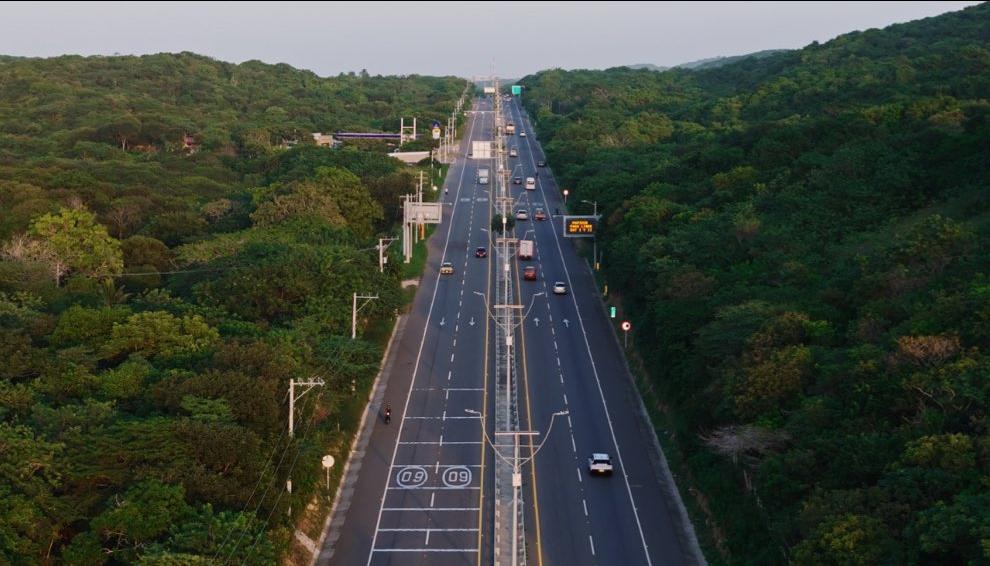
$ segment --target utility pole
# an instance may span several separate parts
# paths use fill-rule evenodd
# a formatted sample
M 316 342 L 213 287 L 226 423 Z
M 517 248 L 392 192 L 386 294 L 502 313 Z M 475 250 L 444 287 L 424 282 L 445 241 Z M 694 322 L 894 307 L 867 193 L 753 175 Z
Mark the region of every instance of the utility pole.
M 379 261 L 380 273 L 384 273 L 384 266 L 386 259 L 385 252 L 391 243 L 397 240 L 399 238 L 380 238 L 378 247 L 379 255 Z
M 362 308 L 367 305 L 370 300 L 379 299 L 378 295 L 359 295 L 356 293 L 353 294 L 352 311 L 352 340 L 356 338 L 356 334 L 357 312 Z M 359 307 L 357 303 L 358 299 L 363 299 L 366 301 Z
M 307 380 L 302 380 L 290 379 L 289 388 L 288 434 L 290 439 L 294 438 L 294 424 L 295 402 L 315 387 L 325 385 L 324 381 L 318 377 L 314 377 Z M 291 476 L 286 479 L 286 492 L 291 495 L 292 491 L 292 483 Z M 297 396 L 296 393 L 296 386 L 307 387 L 304 391 Z M 288 512 L 291 517 L 291 496 L 290 503 Z

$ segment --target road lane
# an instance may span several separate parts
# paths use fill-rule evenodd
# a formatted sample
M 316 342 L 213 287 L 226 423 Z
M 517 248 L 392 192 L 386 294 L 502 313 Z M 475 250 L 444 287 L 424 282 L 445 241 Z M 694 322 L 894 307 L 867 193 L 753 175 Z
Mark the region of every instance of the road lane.
M 409 316 L 406 334 L 396 347 L 396 362 L 384 396 L 392 405 L 394 423 L 376 422 L 352 500 L 329 564 L 476 564 L 481 536 L 480 503 L 484 474 L 479 419 L 465 413 L 464 408 L 481 409 L 485 404 L 484 338 L 486 331 L 483 302 L 472 293 L 476 290 L 487 291 L 488 261 L 473 257 L 475 245 L 487 245 L 487 234 L 478 228 L 488 226 L 489 210 L 486 193 L 474 181 L 478 163 L 458 158 L 447 177 L 443 222 L 428 243 L 430 252 L 426 270 Z M 469 121 L 459 155 L 464 156 L 472 138 L 491 126 L 491 114 L 474 114 Z M 439 264 L 444 261 L 453 262 L 455 274 L 439 276 Z

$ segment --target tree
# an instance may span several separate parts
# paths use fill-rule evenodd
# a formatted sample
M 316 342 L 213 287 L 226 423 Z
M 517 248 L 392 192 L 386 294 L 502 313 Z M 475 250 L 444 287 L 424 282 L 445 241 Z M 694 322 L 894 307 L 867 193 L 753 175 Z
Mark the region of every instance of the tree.
M 219 340 L 219 333 L 211 327 L 199 315 L 185 316 L 180 318 L 163 311 L 149 311 L 131 315 L 124 323 L 113 323 L 112 338 L 102 347 L 102 355 L 106 358 L 112 358 L 124 353 L 138 354 L 147 358 L 158 356 L 171 356 L 183 353 L 199 352 L 209 348 Z
M 26 245 L 22 256 L 42 262 L 48 265 L 56 285 L 60 285 L 66 274 L 78 272 L 88 277 L 99 278 L 120 273 L 123 267 L 123 258 L 119 241 L 109 236 L 105 227 L 96 222 L 95 216 L 84 209 L 75 210 L 63 208 L 56 214 L 45 214 L 34 221 L 29 231 L 30 240 Z

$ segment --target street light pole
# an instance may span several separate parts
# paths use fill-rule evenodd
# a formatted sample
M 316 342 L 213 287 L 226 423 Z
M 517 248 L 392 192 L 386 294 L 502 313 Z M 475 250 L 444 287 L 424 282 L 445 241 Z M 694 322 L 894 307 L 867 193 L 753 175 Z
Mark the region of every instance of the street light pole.
M 593 268 L 597 271 L 599 268 L 599 262 L 597 252 L 597 233 L 593 237 Z M 597 223 L 598 218 L 597 209 L 597 201 L 582 200 L 583 203 L 593 204 L 593 214 Z M 597 231 L 597 225 L 596 227 L 596 233 Z
M 549 437 L 556 417 L 569 415 L 569 410 L 558 411 L 551 414 L 551 418 L 546 434 L 527 459 L 520 458 L 519 449 L 519 438 L 523 436 L 530 437 L 539 436 L 541 432 L 532 430 L 526 431 L 520 430 L 494 431 L 495 436 L 513 436 L 513 456 L 511 461 L 505 458 L 499 450 L 500 445 L 493 443 L 487 433 L 484 421 L 484 416 L 480 411 L 469 409 L 464 409 L 467 414 L 478 415 L 486 443 L 492 448 L 493 452 L 507 464 L 511 466 L 513 471 L 513 497 L 512 562 L 513 566 L 518 565 L 518 493 L 521 486 L 521 468 L 533 460 L 542 449 Z

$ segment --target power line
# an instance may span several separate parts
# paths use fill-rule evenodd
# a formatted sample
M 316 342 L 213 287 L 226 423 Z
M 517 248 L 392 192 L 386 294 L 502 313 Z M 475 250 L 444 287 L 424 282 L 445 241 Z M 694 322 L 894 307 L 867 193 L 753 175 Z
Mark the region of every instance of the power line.
M 240 512 L 242 515 L 246 510 L 265 477 L 266 471 L 273 460 L 274 456 L 282 442 L 283 437 L 287 434 L 286 430 L 282 428 L 282 433 L 273 445 L 272 450 L 263 466 L 259 477 L 249 497 L 245 502 Z M 234 533 L 234 529 L 231 530 L 217 548 L 216 552 L 213 557 L 214 561 L 218 558 L 223 548 Z M 287 390 L 282 402 L 284 404 L 289 395 Z

